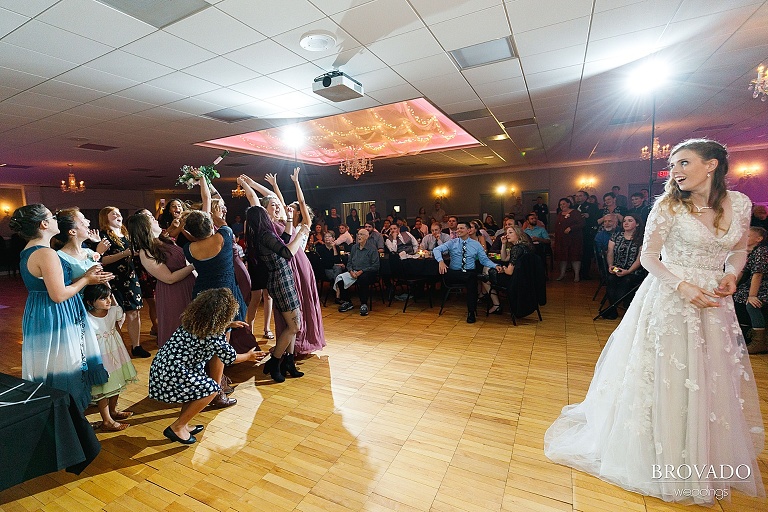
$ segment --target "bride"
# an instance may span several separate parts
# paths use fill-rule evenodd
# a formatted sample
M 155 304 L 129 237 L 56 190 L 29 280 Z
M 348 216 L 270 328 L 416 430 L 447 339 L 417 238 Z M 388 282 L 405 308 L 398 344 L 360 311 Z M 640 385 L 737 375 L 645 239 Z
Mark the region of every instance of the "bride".
M 751 203 L 745 195 L 726 190 L 727 150 L 717 142 L 694 138 L 676 145 L 669 159 L 670 178 L 649 217 L 640 261 L 650 274 L 639 289 L 625 317 L 609 339 L 597 363 L 591 384 L 583 403 L 567 405 L 545 434 L 544 449 L 547 457 L 639 493 L 670 501 L 705 504 L 730 496 L 732 488 L 753 496 L 766 496 L 756 457 L 763 450 L 764 431 L 752 369 L 730 297 L 736 289 L 736 277 L 745 263 Z

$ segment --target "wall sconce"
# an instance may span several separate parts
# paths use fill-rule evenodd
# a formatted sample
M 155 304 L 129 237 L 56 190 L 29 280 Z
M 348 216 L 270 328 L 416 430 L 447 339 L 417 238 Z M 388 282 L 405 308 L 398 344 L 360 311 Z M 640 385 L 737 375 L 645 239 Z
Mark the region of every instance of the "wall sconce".
M 11 210 L 10 206 L 6 205 L 3 205 L 2 209 L 3 213 L 7 216 L 10 216 L 10 212 Z
M 498 185 L 496 188 L 496 194 L 502 196 L 508 193 L 513 196 L 515 192 L 515 190 L 514 186 Z
M 449 192 L 448 188 L 446 187 L 439 187 L 434 190 L 435 195 L 438 200 L 444 200 L 447 196 Z
M 740 174 L 738 181 L 738 185 L 742 185 L 751 180 L 755 178 L 760 174 L 761 168 L 759 165 L 745 166 L 738 167 L 738 174 Z
M 593 177 L 585 177 L 580 179 L 578 183 L 579 189 L 581 189 L 591 193 L 595 191 L 596 179 Z

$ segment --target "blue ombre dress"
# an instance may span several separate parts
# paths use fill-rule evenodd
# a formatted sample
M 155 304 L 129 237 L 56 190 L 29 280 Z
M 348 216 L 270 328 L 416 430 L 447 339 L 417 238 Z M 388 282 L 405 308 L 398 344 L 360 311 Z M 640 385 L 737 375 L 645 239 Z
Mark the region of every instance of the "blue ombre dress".
M 29 256 L 44 246 L 34 246 L 21 251 L 20 273 L 29 292 L 22 321 L 22 378 L 30 381 L 39 382 L 71 394 L 78 408 L 83 412 L 91 400 L 91 386 L 106 383 L 108 375 L 102 363 L 99 346 L 93 330 L 87 320 L 87 314 L 80 293 L 58 304 L 50 298 L 43 280 L 30 274 L 27 267 Z M 72 283 L 72 271 L 70 265 L 60 258 L 64 274 L 65 286 Z

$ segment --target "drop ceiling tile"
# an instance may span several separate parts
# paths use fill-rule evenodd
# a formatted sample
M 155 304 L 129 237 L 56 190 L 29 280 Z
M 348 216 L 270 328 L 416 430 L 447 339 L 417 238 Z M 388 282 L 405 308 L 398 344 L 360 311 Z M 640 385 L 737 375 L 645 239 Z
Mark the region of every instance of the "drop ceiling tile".
M 493 107 L 491 110 L 500 122 L 507 122 L 522 119 L 527 119 L 534 116 L 534 113 L 531 102 L 527 99 L 513 103 L 505 104 Z
M 250 96 L 254 98 L 264 99 L 291 92 L 295 89 L 276 81 L 266 76 L 262 76 L 248 81 L 231 86 L 230 88 L 236 91 Z
M 294 89 L 299 90 L 307 87 L 311 87 L 315 77 L 322 75 L 325 71 L 313 63 L 304 63 L 304 64 L 269 74 L 269 77 Z
M 21 92 L 23 90 L 5 86 L 4 85 L 0 85 L 0 101 L 4 100 Z M 32 91 L 35 92 L 40 92 L 38 91 Z
M 249 103 L 237 106 L 237 110 L 250 115 L 258 117 L 262 117 L 272 115 L 282 110 L 282 108 L 262 100 L 258 100 Z
M 30 18 L 6 9 L 0 8 L 0 38 L 1 38 L 27 22 Z
M 145 84 L 140 84 L 120 92 L 119 96 L 125 97 L 131 99 L 148 103 L 154 105 L 161 105 L 182 99 L 184 95 L 162 89 Z
M 148 103 L 128 98 L 114 94 L 91 101 L 91 104 L 129 114 L 140 112 L 154 108 L 153 104 Z
M 312 3 L 323 12 L 329 16 L 361 5 L 375 1 L 376 0 L 312 0 Z
M 84 66 L 81 66 L 56 77 L 56 80 L 77 86 L 90 88 L 110 94 L 137 85 L 137 81 L 115 75 Z
M 603 69 L 616 68 L 652 54 L 659 48 L 658 41 L 664 31 L 664 27 L 656 27 L 601 40 L 589 40 L 585 62 L 608 61 L 603 63 Z
M 400 86 L 405 84 L 405 82 L 401 76 L 390 68 L 385 68 L 356 76 L 355 78 L 362 83 L 366 94 L 371 93 L 392 87 Z
M 0 67 L 8 68 L 19 71 L 48 78 L 53 77 L 77 66 L 76 63 L 56 58 L 51 56 L 7 43 L 4 40 L 0 42 Z
M 367 46 L 369 50 L 383 61 L 391 66 L 438 54 L 443 53 L 443 50 L 427 28 L 423 28 L 375 42 Z M 408 52 L 403 51 L 404 47 L 408 49 Z
M 211 52 L 177 37 L 164 31 L 160 30 L 121 48 L 126 52 L 175 69 L 182 69 L 210 59 L 217 56 Z
M 60 0 L 0 0 L 0 7 L 4 8 L 29 17 L 34 17 Z
M 264 75 L 299 65 L 308 62 L 304 58 L 273 41 L 268 39 L 245 47 L 225 55 L 226 58 Z
M 463 17 L 488 8 L 499 5 L 499 0 L 474 0 L 470 3 L 465 0 L 411 0 L 411 3 L 424 21 L 429 25 L 435 24 L 449 20 Z
M 339 114 L 343 112 L 342 110 L 332 105 L 326 103 L 322 103 L 294 109 L 302 116 L 309 118 L 320 118 Z
M 519 91 L 517 92 L 511 92 L 493 96 L 486 97 L 482 98 L 485 105 L 495 112 L 495 107 L 497 107 L 529 101 L 528 91 Z
M 290 93 L 269 98 L 269 102 L 277 106 L 288 110 L 292 110 L 309 106 L 321 103 L 318 95 L 309 95 L 299 91 L 295 91 Z
M 265 39 L 264 35 L 222 11 L 217 8 L 209 8 L 198 12 L 169 26 L 165 27 L 165 31 L 217 54 L 222 54 L 230 52 L 245 46 Z
M 105 92 L 66 83 L 56 80 L 49 80 L 31 89 L 30 92 L 65 99 L 79 103 L 86 103 L 105 96 Z
M 508 16 L 514 35 L 520 33 L 561 23 L 578 18 L 591 15 L 593 0 L 570 0 L 566 2 L 559 0 L 504 0 L 508 11 Z M 598 1 L 598 5 L 606 2 Z M 623 4 L 627 0 L 621 0 Z
M 140 116 L 128 116 L 128 118 L 141 117 L 156 121 L 159 125 L 160 122 L 176 121 L 188 118 L 192 115 L 190 114 L 166 107 L 155 107 L 150 109 L 142 111 L 141 112 Z
M 67 110 L 67 113 L 85 117 L 96 120 L 100 120 L 104 121 L 117 119 L 127 115 L 123 112 L 101 107 L 93 104 L 83 104 Z
M 93 40 L 99 41 L 115 48 L 122 46 L 154 32 L 155 28 L 139 20 L 97 1 L 91 0 L 62 0 L 38 16 L 36 19 L 65 30 Z
M 170 73 L 175 69 L 157 63 L 121 50 L 116 50 L 87 63 L 87 67 L 139 82 L 145 82 Z
M 327 71 L 334 69 L 338 69 L 354 77 L 373 71 L 387 67 L 381 60 L 367 49 L 363 47 L 360 47 L 343 51 L 333 56 L 329 56 L 318 59 L 313 59 L 312 62 Z
M 366 95 L 383 104 L 389 104 L 420 97 L 423 95 L 416 88 L 409 84 L 403 84 L 396 86 L 390 87 L 376 91 L 372 91 L 369 95 L 366 91 Z
M 102 122 L 101 120 L 91 118 L 83 116 L 75 115 L 68 111 L 62 112 L 48 118 L 49 120 L 61 123 L 68 124 L 72 127 L 73 131 L 79 128 L 83 128 L 96 125 Z
M 222 106 L 194 98 L 186 98 L 178 101 L 166 104 L 165 107 L 196 115 L 200 115 L 222 109 Z
M 628 33 L 627 27 L 631 27 L 633 31 L 642 30 L 665 25 L 671 22 L 681 3 L 661 0 L 651 0 L 647 2 L 635 3 L 600 12 L 596 12 L 593 18 L 590 34 L 590 40 L 594 41 Z M 647 14 L 653 12 L 652 17 Z M 708 12 L 703 10 L 699 13 Z
M 216 7 L 265 35 L 269 37 L 276 35 L 325 17 L 324 13 L 318 9 L 307 0 L 282 0 L 278 2 L 270 2 L 262 6 L 257 5 L 251 0 L 226 0 L 216 5 Z
M 493 96 L 501 94 L 526 91 L 526 83 L 523 77 L 517 77 L 504 80 L 473 86 L 478 95 L 482 98 Z
M 308 24 L 280 34 L 272 38 L 272 39 L 294 52 L 308 60 L 316 60 L 319 58 L 338 54 L 340 52 L 362 47 L 361 44 L 329 18 L 322 18 Z M 304 49 L 300 46 L 301 39 L 305 33 L 319 33 L 332 35 L 337 42 L 334 46 L 322 52 L 309 51 Z
M 525 75 L 558 69 L 570 65 L 579 65 L 583 63 L 585 57 L 587 45 L 578 45 L 570 47 L 520 58 Z
M 253 79 L 259 76 L 259 73 L 227 59 L 223 57 L 217 57 L 184 69 L 183 72 L 225 87 L 238 83 Z
M 471 85 L 479 85 L 494 82 L 501 80 L 514 78 L 522 76 L 522 71 L 519 59 L 511 59 L 465 70 L 461 72 L 466 78 Z
M 368 3 L 331 16 L 331 18 L 363 45 L 369 46 L 371 43 L 419 29 L 423 29 L 425 25 L 419 18 L 407 2 L 399 0 L 380 0 Z
M 73 101 L 35 93 L 29 91 L 25 91 L 6 101 L 13 104 L 30 106 L 56 112 L 67 110 L 81 104 L 82 102 Z
M 242 104 L 252 102 L 255 98 L 227 88 L 221 88 L 195 96 L 195 98 L 219 105 L 225 108 L 230 108 Z
M 515 35 L 515 40 L 518 51 L 521 58 L 559 49 L 587 43 L 588 35 L 592 41 L 590 33 L 590 17 L 586 16 L 549 26 L 521 33 Z
M 207 81 L 182 72 L 176 72 L 157 78 L 146 83 L 146 85 L 152 86 L 177 93 L 183 96 L 193 96 L 217 89 L 217 85 Z
M 510 29 L 506 18 L 504 9 L 502 5 L 497 5 L 490 8 L 468 14 L 459 18 L 452 19 L 429 26 L 431 30 L 444 49 L 449 51 L 505 37 L 510 35 Z
M 485 104 L 479 99 L 475 99 L 477 100 L 473 100 L 444 104 L 440 107 L 445 113 L 449 114 L 449 117 L 454 114 L 478 110 L 485 108 Z
M 60 59 L 81 64 L 98 57 L 112 50 L 112 47 L 35 20 L 30 21 L 2 39 L 3 41 L 24 48 Z
M 440 53 L 438 54 L 392 66 L 395 71 L 407 81 L 415 81 L 422 80 L 429 77 L 436 77 L 444 75 L 453 74 L 458 72 L 457 67 L 446 53 Z
M 693 3 L 691 0 L 682 2 L 678 9 L 675 9 L 674 21 L 699 17 L 703 13 L 710 14 L 721 13 L 743 7 L 748 7 L 752 13 L 758 10 L 760 7 L 766 5 L 762 2 L 757 2 L 754 0 L 730 0 L 727 2 L 722 2 L 715 0 L 697 0 Z
M 22 90 L 32 87 L 47 80 L 47 78 L 4 67 L 0 67 L 0 76 L 2 76 L 2 81 L 3 85 L 16 88 Z M 0 48 L 2 48 L 2 43 L 0 43 Z M 0 61 L 2 61 L 1 56 Z
M 15 103 L 11 102 L 12 98 L 0 102 L 0 114 L 16 116 L 31 120 L 34 120 L 48 117 L 56 113 L 57 111 L 24 104 Z

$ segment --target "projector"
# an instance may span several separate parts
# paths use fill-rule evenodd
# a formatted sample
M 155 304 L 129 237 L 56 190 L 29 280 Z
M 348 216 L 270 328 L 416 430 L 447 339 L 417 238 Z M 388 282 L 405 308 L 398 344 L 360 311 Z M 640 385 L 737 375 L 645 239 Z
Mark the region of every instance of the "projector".
M 362 84 L 340 71 L 334 71 L 321 75 L 314 79 L 313 88 L 313 92 L 333 102 L 339 102 L 362 97 L 364 93 Z

